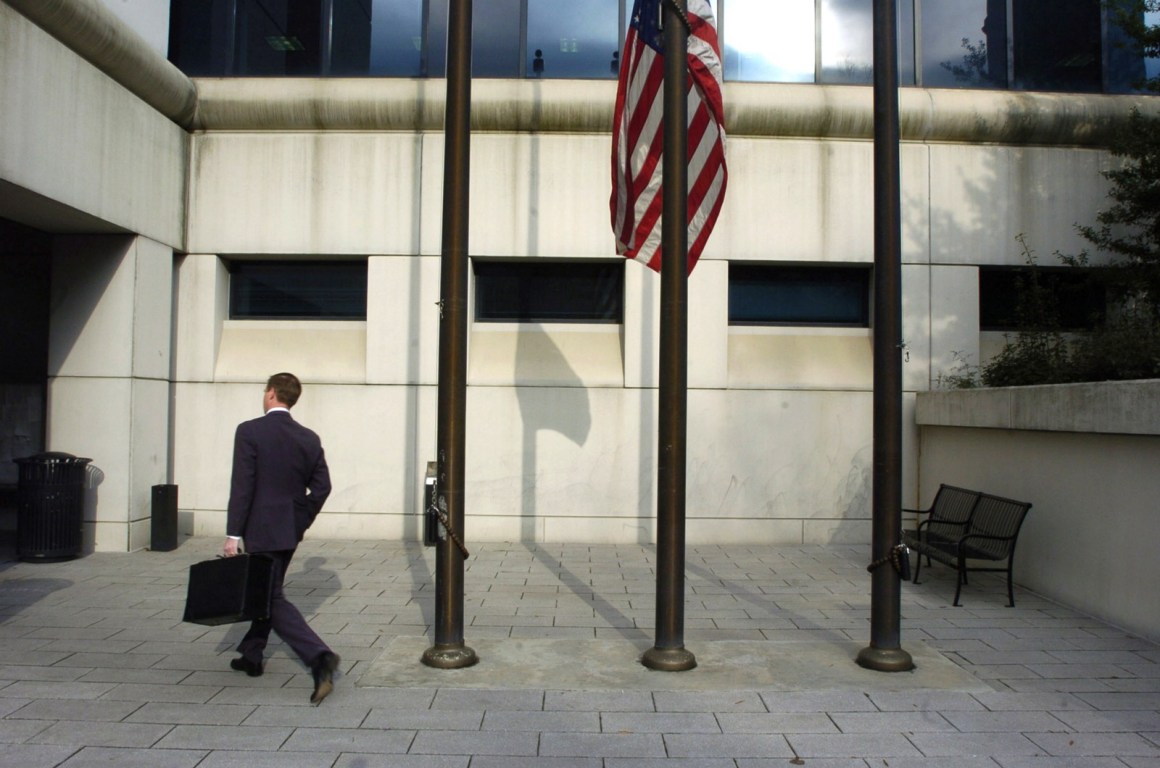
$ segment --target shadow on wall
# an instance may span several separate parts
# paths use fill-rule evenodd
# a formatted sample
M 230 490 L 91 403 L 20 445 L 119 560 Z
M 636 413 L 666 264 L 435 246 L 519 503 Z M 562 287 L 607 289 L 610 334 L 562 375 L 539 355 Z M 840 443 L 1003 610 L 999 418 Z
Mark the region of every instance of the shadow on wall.
M 521 538 L 525 541 L 536 541 L 536 494 L 541 469 L 538 464 L 539 447 L 538 434 L 544 431 L 559 433 L 578 446 L 584 446 L 591 428 L 591 415 L 589 397 L 587 390 L 558 347 L 540 326 L 522 328 L 518 336 L 515 365 L 517 380 L 551 380 L 551 386 L 535 386 L 517 385 L 516 390 L 522 424 Z M 549 467 L 547 471 L 568 472 L 569 466 Z
M 972 165 L 969 172 L 946 172 L 962 170 L 954 166 L 950 147 L 929 147 L 925 148 L 929 169 L 923 176 L 925 189 L 909 193 L 904 189 L 902 230 L 905 261 L 906 243 L 926 244 L 930 251 L 927 260 L 931 268 L 948 265 L 970 267 L 982 261 L 995 261 L 996 240 L 1005 240 L 1002 231 L 1010 228 L 1004 218 L 1013 215 L 1019 208 L 1003 197 L 1011 191 L 1001 182 L 998 165 L 1001 148 L 987 148 L 981 161 Z M 929 306 L 912 316 L 922 319 L 927 327 L 924 331 L 904 326 L 904 340 L 929 367 L 924 379 L 928 387 L 935 386 L 941 376 L 952 372 L 958 359 L 967 359 L 974 364 L 978 363 L 979 331 L 976 314 L 961 315 L 961 304 L 947 305 L 939 294 L 939 284 L 928 271 L 922 291 L 904 289 L 904 296 L 929 294 Z M 921 349 L 918 339 L 924 338 L 928 349 Z M 955 285 L 959 291 L 970 286 Z
M 872 521 L 873 505 L 873 480 L 872 447 L 867 447 L 858 451 L 853 457 L 849 471 L 842 486 L 836 489 L 835 496 L 837 500 L 836 509 L 838 520 L 826 544 L 851 544 L 866 542 L 866 532 L 865 521 Z
M 51 323 L 51 339 L 48 364 L 49 376 L 59 375 L 91 321 L 98 307 L 115 280 L 119 269 L 135 243 L 133 237 L 126 235 L 59 237 L 54 255 L 50 305 Z M 103 346 L 112 347 L 120 345 L 123 339 L 102 339 Z

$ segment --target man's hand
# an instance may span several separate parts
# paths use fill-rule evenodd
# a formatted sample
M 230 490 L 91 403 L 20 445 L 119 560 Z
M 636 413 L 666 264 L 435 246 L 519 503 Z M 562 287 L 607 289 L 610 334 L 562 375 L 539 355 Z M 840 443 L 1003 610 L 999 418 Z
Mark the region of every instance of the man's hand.
M 229 557 L 236 556 L 239 552 L 239 540 L 237 539 L 227 537 L 223 549 L 223 553 L 225 557 Z

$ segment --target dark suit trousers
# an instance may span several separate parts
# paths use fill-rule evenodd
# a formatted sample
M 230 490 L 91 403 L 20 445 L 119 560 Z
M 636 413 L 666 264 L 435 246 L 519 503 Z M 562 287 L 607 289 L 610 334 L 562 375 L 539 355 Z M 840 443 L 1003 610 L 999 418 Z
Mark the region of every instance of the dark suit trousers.
M 273 558 L 275 563 L 271 603 L 271 615 L 268 620 L 252 622 L 250 629 L 239 644 L 237 650 L 244 657 L 254 663 L 261 663 L 271 630 L 275 632 L 308 667 L 312 667 L 320 655 L 331 650 L 308 625 L 300 611 L 287 600 L 283 592 L 283 582 L 295 550 L 265 552 Z

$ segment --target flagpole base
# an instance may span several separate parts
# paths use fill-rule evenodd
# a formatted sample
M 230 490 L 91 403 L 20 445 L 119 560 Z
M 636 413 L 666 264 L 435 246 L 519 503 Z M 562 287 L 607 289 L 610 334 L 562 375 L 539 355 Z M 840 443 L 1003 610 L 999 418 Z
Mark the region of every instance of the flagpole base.
M 696 667 L 696 660 L 694 654 L 683 647 L 678 648 L 662 649 L 654 647 L 644 653 L 640 662 L 647 668 L 660 671 L 686 671 Z
M 861 650 L 856 659 L 857 664 L 864 668 L 876 671 L 892 672 L 909 671 L 914 669 L 913 659 L 909 653 L 900 648 L 889 649 L 868 647 Z
M 430 667 L 441 669 L 456 669 L 469 667 L 474 665 L 480 660 L 473 649 L 463 644 L 455 644 L 453 645 L 435 645 L 425 651 L 421 658 L 422 663 Z

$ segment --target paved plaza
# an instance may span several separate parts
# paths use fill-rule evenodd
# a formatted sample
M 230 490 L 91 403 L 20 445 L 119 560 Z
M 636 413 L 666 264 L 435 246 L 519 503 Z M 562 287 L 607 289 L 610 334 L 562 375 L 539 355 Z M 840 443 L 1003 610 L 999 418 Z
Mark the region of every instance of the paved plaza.
M 973 574 L 960 608 L 951 607 L 954 574 L 936 564 L 918 585 L 902 586 L 903 645 L 917 660 L 913 673 L 875 673 L 857 667 L 852 657 L 869 642 L 869 547 L 708 546 L 688 548 L 685 641 L 699 665 L 687 673 L 646 671 L 636 660 L 654 641 L 655 550 L 652 546 L 472 543 L 466 574 L 465 639 L 479 653 L 480 664 L 467 670 L 431 670 L 417 660 L 431 640 L 434 609 L 433 550 L 399 542 L 305 541 L 287 578 L 287 592 L 343 659 L 336 690 L 320 707 L 310 707 L 311 674 L 277 644 L 261 678 L 250 678 L 227 667 L 243 626 L 211 628 L 181 623 L 188 566 L 218 553 L 220 539 L 184 539 L 175 552 L 101 553 L 59 563 L 20 563 L 8 540 L 0 552 L 0 767 L 282 768 L 768 768 L 799 765 L 811 768 L 1160 768 L 1160 646 L 1019 589 L 1010 609 L 999 577 Z

